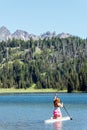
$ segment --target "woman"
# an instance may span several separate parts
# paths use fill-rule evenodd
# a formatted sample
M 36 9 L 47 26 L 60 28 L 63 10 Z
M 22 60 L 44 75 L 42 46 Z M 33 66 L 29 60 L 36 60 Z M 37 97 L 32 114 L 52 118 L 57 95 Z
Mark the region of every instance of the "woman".
M 55 119 L 61 117 L 62 117 L 62 113 L 61 112 L 60 107 L 63 107 L 63 103 L 60 103 L 60 98 L 57 98 L 55 95 L 54 101 L 54 105 L 53 118 Z

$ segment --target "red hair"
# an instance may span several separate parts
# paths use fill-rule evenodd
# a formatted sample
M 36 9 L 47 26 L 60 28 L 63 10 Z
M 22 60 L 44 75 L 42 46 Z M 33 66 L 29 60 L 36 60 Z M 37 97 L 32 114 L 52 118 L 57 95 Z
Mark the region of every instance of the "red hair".
M 60 103 L 60 98 L 55 98 L 54 101 L 54 107 L 58 107 L 58 103 Z

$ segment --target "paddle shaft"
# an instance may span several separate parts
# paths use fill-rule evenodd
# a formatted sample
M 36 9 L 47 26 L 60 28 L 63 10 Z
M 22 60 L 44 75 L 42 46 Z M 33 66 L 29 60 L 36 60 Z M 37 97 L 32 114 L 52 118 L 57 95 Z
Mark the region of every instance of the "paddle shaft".
M 64 105 L 63 106 L 63 107 L 65 110 L 67 114 L 70 118 L 71 121 L 72 119 L 72 118 Z

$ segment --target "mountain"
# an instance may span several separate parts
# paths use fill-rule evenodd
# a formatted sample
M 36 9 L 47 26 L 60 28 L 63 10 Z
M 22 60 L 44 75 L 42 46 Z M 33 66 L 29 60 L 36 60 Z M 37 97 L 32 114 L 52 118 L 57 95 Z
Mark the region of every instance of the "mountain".
M 61 33 L 57 35 L 59 36 L 57 37 L 62 38 L 66 38 L 72 36 L 68 33 Z
M 51 38 L 56 36 L 56 33 L 55 32 L 51 33 L 52 32 L 48 31 L 47 32 L 42 34 L 41 37 L 42 39 L 47 38 Z
M 29 39 L 29 35 L 28 32 L 21 30 L 17 30 L 12 34 L 12 38 L 24 40 L 28 40 Z
M 5 40 L 9 40 L 7 39 L 11 38 L 11 33 L 10 32 L 6 27 L 2 26 L 0 29 L 0 41 Z
M 56 35 L 56 33 L 54 32 L 52 33 L 48 31 L 47 32 L 42 34 L 38 36 L 33 34 L 29 34 L 28 32 L 21 30 L 16 30 L 12 35 L 10 32 L 5 26 L 2 26 L 0 29 L 0 41 L 3 41 L 1 40 L 5 41 L 9 39 L 14 39 L 12 38 L 19 39 L 26 41 L 30 39 L 31 38 L 34 40 L 38 40 L 40 37 L 40 39 L 49 38 L 56 37 L 56 36 L 60 38 L 66 38 L 71 36 L 71 35 L 67 33 L 63 33 Z

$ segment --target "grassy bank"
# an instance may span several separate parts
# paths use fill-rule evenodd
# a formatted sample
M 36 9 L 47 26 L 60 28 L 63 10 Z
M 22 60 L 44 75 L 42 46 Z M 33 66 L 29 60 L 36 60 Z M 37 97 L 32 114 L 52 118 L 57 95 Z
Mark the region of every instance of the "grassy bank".
M 52 93 L 57 92 L 67 92 L 65 91 L 59 91 L 55 89 L 36 89 L 32 88 L 24 89 L 19 89 L 9 88 L 11 89 L 7 88 L 3 89 L 4 88 L 0 88 L 0 94 L 4 94 L 7 93 L 5 94 L 12 93 L 47 93 L 54 92 Z

